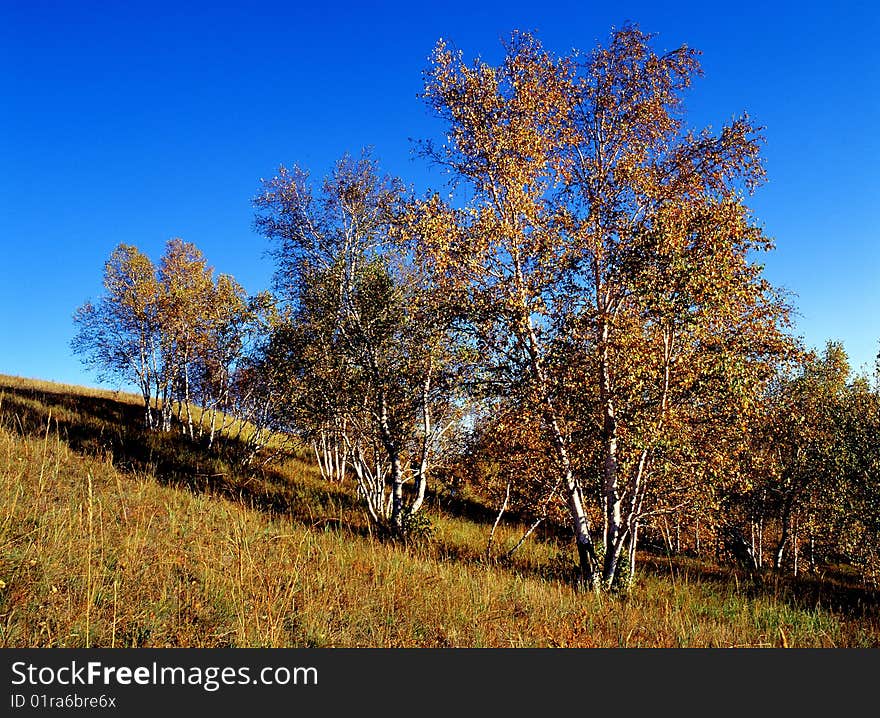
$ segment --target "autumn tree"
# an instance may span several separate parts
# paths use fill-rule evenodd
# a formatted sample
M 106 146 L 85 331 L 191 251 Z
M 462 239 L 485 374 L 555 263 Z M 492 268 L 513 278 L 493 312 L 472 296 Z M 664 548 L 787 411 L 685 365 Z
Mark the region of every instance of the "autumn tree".
M 230 435 L 243 449 L 241 464 L 250 465 L 262 451 L 268 461 L 276 452 L 264 452 L 274 435 L 278 449 L 284 451 L 285 445 L 298 444 L 305 438 L 302 428 L 302 386 L 296 370 L 299 361 L 300 347 L 290 330 L 289 318 L 277 310 L 276 300 L 268 295 L 262 295 L 261 305 L 255 312 L 260 328 L 255 334 L 253 343 L 231 372 L 229 394 L 230 415 L 238 419 L 238 428 Z
M 212 284 L 212 276 L 205 259 L 198 247 L 175 237 L 167 242 L 158 270 L 160 287 L 159 306 L 162 367 L 156 391 L 161 400 L 162 429 L 166 431 L 171 428 L 171 418 L 175 398 L 180 409 L 178 419 L 182 418 L 185 409 L 184 427 L 189 436 L 193 437 L 191 374 L 194 360 L 199 351 L 199 344 L 206 333 L 206 318 Z
M 152 408 L 153 389 L 161 370 L 160 333 L 160 287 L 155 267 L 149 258 L 132 245 L 118 244 L 105 263 L 103 278 L 104 295 L 96 302 L 87 302 L 76 310 L 74 320 L 77 330 L 71 345 L 73 352 L 82 356 L 85 365 L 96 370 L 99 381 L 110 377 L 137 385 L 143 399 L 144 407 L 144 425 L 152 429 L 156 420 Z
M 359 159 L 343 156 L 315 194 L 304 170 L 280 168 L 278 176 L 264 183 L 262 194 L 256 198 L 258 231 L 275 242 L 277 290 L 290 303 L 290 323 L 281 330 L 295 350 L 290 352 L 301 428 L 317 442 L 332 436 L 357 482 L 360 495 L 373 522 L 395 535 L 404 535 L 424 502 L 431 456 L 437 449 L 450 407 L 437 336 L 443 331 L 412 265 L 406 261 L 394 227 L 403 209 L 403 189 L 397 180 L 381 177 L 373 160 L 365 153 Z M 404 486 L 414 484 L 407 501 Z
M 253 357 L 264 334 L 268 331 L 275 308 L 274 300 L 267 291 L 249 297 L 244 288 L 229 274 L 219 274 L 206 294 L 207 302 L 202 324 L 202 333 L 198 338 L 198 351 L 194 359 L 191 374 L 193 382 L 193 395 L 201 410 L 197 429 L 199 436 L 206 435 L 207 445 L 212 446 L 217 435 L 222 435 L 235 419 L 243 423 L 252 420 L 254 426 L 262 425 L 256 418 L 239 416 L 234 398 L 234 390 L 237 374 Z
M 465 207 L 453 208 L 436 196 L 422 204 L 421 261 L 468 312 L 474 344 L 494 377 L 508 376 L 541 418 L 554 468 L 565 497 L 585 584 L 613 586 L 625 546 L 633 556 L 639 518 L 652 508 L 645 505 L 649 475 L 665 451 L 701 421 L 725 392 L 743 399 L 766 377 L 774 355 L 785 349 L 786 309 L 748 255 L 771 245 L 751 219 L 742 196 L 764 178 L 759 156 L 760 135 L 745 116 L 714 133 L 688 131 L 684 122 L 682 95 L 700 71 L 696 51 L 685 46 L 661 55 L 651 49 L 652 37 L 631 26 L 614 32 L 609 43 L 586 55 L 551 56 L 534 37 L 519 32 L 510 39 L 502 65 L 468 64 L 442 42 L 436 47 L 426 79 L 425 97 L 436 114 L 448 123 L 448 142 L 441 147 L 425 144 L 425 153 L 467 185 L 473 198 Z M 572 352 L 583 358 L 584 373 L 573 389 L 580 397 L 581 411 L 569 414 L 561 401 L 570 389 L 556 370 Z M 600 466 L 577 465 L 577 436 L 598 446 Z M 603 523 L 598 551 L 592 535 L 592 519 Z M 599 497 L 592 518 L 584 497 Z

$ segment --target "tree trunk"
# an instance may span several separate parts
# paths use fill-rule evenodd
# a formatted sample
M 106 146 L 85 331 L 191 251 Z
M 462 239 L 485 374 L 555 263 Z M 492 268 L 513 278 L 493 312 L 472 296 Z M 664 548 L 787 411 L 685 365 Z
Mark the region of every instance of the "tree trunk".
M 161 406 L 162 428 L 163 433 L 171 430 L 171 422 L 173 410 L 173 403 L 171 400 L 169 383 L 167 382 L 162 388 Z
M 555 416 L 551 415 L 545 417 L 552 435 L 566 493 L 566 500 L 575 538 L 583 586 L 590 589 L 598 589 L 598 560 L 591 536 L 589 520 L 584 509 L 582 491 L 573 474 L 567 450 Z
M 488 562 L 491 558 L 491 550 L 495 532 L 508 505 L 511 488 L 511 482 L 509 479 L 506 485 L 505 497 L 490 531 L 485 550 L 485 557 Z
M 758 529 L 758 545 L 757 560 L 759 568 L 763 568 L 763 541 L 764 523 L 764 519 L 763 514 L 759 520 Z
M 750 521 L 750 525 L 751 547 L 753 555 L 757 555 L 756 530 L 756 526 L 754 521 Z
M 663 524 L 662 529 L 662 533 L 667 554 L 672 556 L 673 552 L 673 545 L 667 519 L 665 515 L 662 516 Z
M 564 439 L 555 416 L 549 406 L 544 417 L 552 438 L 564 488 L 566 493 L 566 500 L 575 538 L 583 587 L 591 589 L 598 589 L 598 560 L 590 531 L 590 524 L 584 508 L 582 491 L 572 472 L 570 460 Z
M 151 408 L 151 399 L 149 383 L 148 380 L 141 383 L 141 391 L 144 404 L 144 416 L 145 426 L 148 431 L 153 428 L 153 420 Z
M 184 355 L 184 365 L 183 369 L 184 379 L 184 396 L 187 418 L 187 429 L 190 440 L 194 440 L 194 430 L 191 406 L 188 353 Z
M 635 579 L 636 557 L 639 524 L 636 520 L 631 528 L 629 544 L 629 568 L 628 583 L 631 587 Z
M 145 339 L 142 332 L 140 347 L 140 368 L 138 372 L 138 377 L 142 396 L 144 403 L 145 415 L 144 413 L 145 426 L 148 431 L 153 429 L 153 418 L 151 408 L 151 376 Z
M 681 553 L 681 547 L 680 524 L 680 519 L 678 514 L 676 514 L 675 525 L 675 552 L 677 556 Z
M 606 321 L 601 328 L 600 381 L 600 391 L 603 413 L 602 439 L 604 451 L 604 494 L 606 531 L 605 540 L 605 556 L 603 574 L 603 583 L 609 587 L 613 582 L 622 545 L 622 516 L 618 477 L 619 467 L 617 425 L 615 407 L 613 399 L 608 350 L 609 327 Z
M 781 535 L 779 543 L 777 547 L 774 563 L 775 570 L 780 571 L 783 564 L 786 546 L 789 540 L 791 516 L 793 501 L 792 497 L 785 500 L 781 519 Z
M 809 535 L 809 569 L 811 573 L 815 573 L 816 571 L 815 542 L 815 538 L 812 527 L 810 528 Z
M 391 492 L 389 499 L 391 503 L 390 518 L 392 531 L 399 537 L 404 533 L 403 478 L 400 461 L 400 453 L 397 442 L 392 434 L 388 412 L 388 405 L 384 393 L 380 392 L 377 398 L 379 425 L 381 441 L 389 463 L 390 472 Z
M 216 431 L 216 425 L 217 409 L 215 405 L 211 411 L 211 415 L 209 437 L 208 446 L 212 447 L 215 439 Z
M 559 425 L 555 408 L 551 399 L 548 384 L 541 361 L 538 341 L 530 318 L 527 313 L 523 319 L 527 329 L 525 339 L 528 350 L 531 371 L 543 395 L 543 409 L 542 416 L 545 427 L 550 436 L 560 471 L 560 477 L 566 493 L 566 500 L 577 550 L 581 575 L 580 582 L 584 587 L 595 590 L 599 587 L 598 578 L 599 565 L 590 531 L 590 524 L 584 508 L 582 491 L 573 473 L 565 439 Z M 517 265 L 517 276 L 522 279 Z
M 404 529 L 403 481 L 399 453 L 395 450 L 389 451 L 390 475 L 392 486 L 392 504 L 391 521 L 393 529 L 397 536 L 402 536 Z
M 426 493 L 427 479 L 427 472 L 429 457 L 429 445 L 432 428 L 429 401 L 431 382 L 431 374 L 429 371 L 428 378 L 423 382 L 421 399 L 422 405 L 422 439 L 419 462 L 415 468 L 416 476 L 416 496 L 409 510 L 411 514 L 415 514 L 423 504 Z

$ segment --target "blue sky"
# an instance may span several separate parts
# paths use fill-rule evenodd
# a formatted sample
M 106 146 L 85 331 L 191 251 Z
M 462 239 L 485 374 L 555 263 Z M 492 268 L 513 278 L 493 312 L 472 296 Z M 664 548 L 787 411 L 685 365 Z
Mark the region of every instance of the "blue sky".
M 628 20 L 657 35 L 658 50 L 686 44 L 701 50 L 705 77 L 697 82 L 687 99 L 692 125 L 717 127 L 745 110 L 765 128 L 768 181 L 749 202 L 777 248 L 764 258 L 767 278 L 795 293 L 799 332 L 810 346 L 822 347 L 828 339 L 842 341 L 856 369 L 871 364 L 880 346 L 880 42 L 880 11 L 871 4 L 651 2 L 554 2 L 335 3 L 328 7 L 291 3 L 105 3 L 2 0 L 0 10 L 0 372 L 95 386 L 69 349 L 74 308 L 99 294 L 103 262 L 118 242 L 133 243 L 157 260 L 167 239 L 177 236 L 197 244 L 217 271 L 232 273 L 252 293 L 268 287 L 272 269 L 265 240 L 253 232 L 251 199 L 280 163 L 302 165 L 321 177 L 341 153 L 370 145 L 387 172 L 398 174 L 421 191 L 443 181 L 413 155 L 412 139 L 435 137 L 442 128 L 418 98 L 430 49 L 441 36 L 469 56 L 500 59 L 499 39 L 514 29 L 532 30 L 551 50 L 589 49 Z

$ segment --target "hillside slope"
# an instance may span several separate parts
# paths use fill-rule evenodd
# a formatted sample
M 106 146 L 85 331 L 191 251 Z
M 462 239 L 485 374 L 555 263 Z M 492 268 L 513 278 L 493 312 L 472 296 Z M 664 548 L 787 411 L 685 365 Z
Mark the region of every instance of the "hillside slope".
M 644 570 L 630 595 L 623 597 L 577 594 L 566 580 L 570 551 L 549 538 L 529 542 L 508 565 L 488 563 L 482 558 L 489 525 L 431 506 L 432 536 L 410 546 L 384 542 L 373 536 L 350 488 L 324 483 L 309 460 L 294 456 L 252 474 L 237 474 L 222 455 L 211 455 L 175 437 L 146 434 L 138 428 L 136 397 L 0 376 L 0 646 L 809 646 L 880 646 L 876 596 L 849 585 L 769 582 L 758 588 L 717 567 L 690 559 L 644 556 Z M 512 545 L 522 528 L 502 525 L 498 546 Z

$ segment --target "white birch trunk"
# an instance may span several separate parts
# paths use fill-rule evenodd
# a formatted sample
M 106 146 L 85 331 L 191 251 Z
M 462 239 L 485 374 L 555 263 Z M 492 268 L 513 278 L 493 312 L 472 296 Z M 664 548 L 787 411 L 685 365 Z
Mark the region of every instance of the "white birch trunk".
M 619 469 L 617 423 L 615 407 L 613 399 L 608 350 L 609 328 L 607 321 L 602 324 L 600 332 L 600 391 L 603 413 L 604 483 L 603 488 L 606 530 L 605 539 L 605 558 L 603 572 L 603 581 L 607 587 L 613 583 L 617 570 L 617 565 L 623 544 L 622 497 L 619 488 Z

